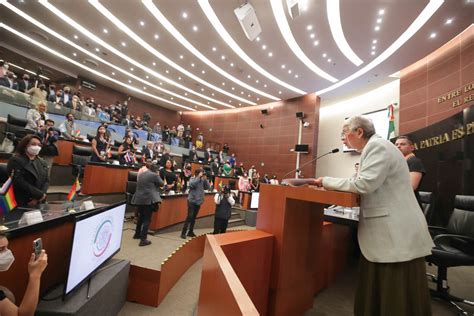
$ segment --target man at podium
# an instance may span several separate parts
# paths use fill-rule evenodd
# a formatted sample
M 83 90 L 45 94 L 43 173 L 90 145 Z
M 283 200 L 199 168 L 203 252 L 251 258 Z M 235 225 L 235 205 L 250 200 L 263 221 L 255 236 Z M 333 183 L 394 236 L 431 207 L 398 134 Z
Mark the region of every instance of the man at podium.
M 361 116 L 348 119 L 343 126 L 342 138 L 344 142 L 361 153 L 359 175 L 354 178 L 342 178 L 322 177 L 314 180 L 314 184 L 329 190 L 347 191 L 360 194 L 361 213 L 359 218 L 358 239 L 362 254 L 359 269 L 359 277 L 354 306 L 354 315 L 431 315 L 431 306 L 426 275 L 426 270 L 424 257 L 431 254 L 431 250 L 434 245 L 429 234 L 426 221 L 419 207 L 411 186 L 408 167 L 399 150 L 389 141 L 375 134 L 375 128 L 370 120 Z

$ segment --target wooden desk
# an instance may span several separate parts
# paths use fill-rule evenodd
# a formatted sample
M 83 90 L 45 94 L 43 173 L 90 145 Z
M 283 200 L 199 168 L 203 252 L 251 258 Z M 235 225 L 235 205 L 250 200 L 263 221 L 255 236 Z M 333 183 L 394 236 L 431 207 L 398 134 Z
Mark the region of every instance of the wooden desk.
M 137 169 L 127 167 L 108 164 L 88 164 L 85 169 L 82 184 L 81 192 L 85 194 L 96 194 L 119 193 L 125 193 L 126 189 L 126 184 L 129 171 L 137 171 Z
M 239 196 L 241 193 L 242 197 L 241 201 L 241 206 L 244 210 L 245 209 L 249 210 L 250 208 L 252 196 L 252 193 L 250 192 L 239 191 Z
M 239 179 L 236 177 L 219 176 L 215 176 L 214 183 L 214 188 L 217 189 L 219 184 L 222 183 L 222 185 L 229 185 L 231 181 L 232 182 L 235 182 L 235 188 L 233 189 L 237 189 Z
M 191 164 L 191 173 L 193 177 L 194 175 L 195 170 L 199 169 L 199 168 L 203 169 L 204 165 L 203 163 L 193 162 Z
M 153 213 L 149 229 L 152 230 L 156 230 L 179 223 L 184 222 L 187 216 L 187 202 L 188 194 L 184 195 L 163 196 L 159 211 Z M 214 193 L 209 193 L 205 195 L 204 202 L 201 206 L 198 214 L 198 218 L 214 214 L 215 210 Z
M 323 235 L 323 206 L 333 204 L 350 207 L 358 206 L 358 198 L 356 194 L 324 190 L 311 187 L 290 187 L 262 184 L 260 188 L 260 194 L 257 224 L 257 229 L 273 234 L 275 238 L 273 253 L 268 315 L 301 315 L 313 305 L 314 294 L 317 290 L 318 278 L 322 276 L 320 270 L 324 269 L 320 264 L 325 254 L 322 247 Z
M 61 139 L 56 142 L 56 145 L 58 149 L 59 155 L 55 157 L 54 158 L 53 163 L 57 165 L 65 166 L 69 166 L 72 162 L 72 160 L 73 146 L 76 145 L 86 147 L 90 147 L 91 145 L 90 143 L 84 142 L 77 142 L 77 141 Z

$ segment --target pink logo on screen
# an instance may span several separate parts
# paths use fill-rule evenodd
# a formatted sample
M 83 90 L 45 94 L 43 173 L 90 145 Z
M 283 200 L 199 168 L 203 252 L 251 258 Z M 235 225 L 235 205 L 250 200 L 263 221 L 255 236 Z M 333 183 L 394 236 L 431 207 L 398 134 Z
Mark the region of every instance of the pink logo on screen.
M 95 236 L 93 244 L 93 252 L 96 257 L 99 257 L 103 255 L 108 248 L 112 236 L 113 230 L 113 224 L 111 220 L 107 218 L 100 224 Z

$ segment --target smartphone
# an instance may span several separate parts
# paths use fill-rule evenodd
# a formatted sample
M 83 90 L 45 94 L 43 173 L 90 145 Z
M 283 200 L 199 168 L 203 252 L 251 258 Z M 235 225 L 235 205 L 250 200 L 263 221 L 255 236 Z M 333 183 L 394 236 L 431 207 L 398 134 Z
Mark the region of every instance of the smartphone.
M 37 259 L 41 252 L 43 248 L 42 243 L 42 239 L 40 238 L 38 238 L 33 241 L 33 251 L 35 255 L 35 259 Z

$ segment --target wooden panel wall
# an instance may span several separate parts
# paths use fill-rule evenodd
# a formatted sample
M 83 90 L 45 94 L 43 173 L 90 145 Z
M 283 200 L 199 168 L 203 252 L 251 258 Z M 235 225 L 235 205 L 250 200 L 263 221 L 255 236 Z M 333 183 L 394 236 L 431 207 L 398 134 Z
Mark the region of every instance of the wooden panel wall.
M 438 97 L 474 82 L 474 26 L 472 25 L 463 32 L 434 52 L 412 65 L 402 70 L 400 78 L 400 134 L 405 134 L 425 127 L 449 117 L 461 111 L 472 104 L 472 100 L 456 107 L 452 107 L 452 101 L 438 102 Z M 462 100 L 472 94 L 473 90 L 465 92 L 461 96 L 456 98 Z
M 303 128 L 302 143 L 309 144 L 311 154 L 303 154 L 301 163 L 307 162 L 317 154 L 317 136 L 319 125 L 319 112 L 320 98 L 312 93 L 302 97 L 256 106 L 231 110 L 196 112 L 185 112 L 182 117 L 185 124 L 190 124 L 193 129 L 197 128 L 203 133 L 205 142 L 229 143 L 231 153 L 236 153 L 238 163 L 243 162 L 248 169 L 253 163 L 263 177 L 263 173 L 276 174 L 280 179 L 286 173 L 295 168 L 296 160 L 296 154 L 290 151 L 297 142 L 299 120 L 295 117 L 296 112 L 305 112 L 305 121 L 310 122 L 310 128 Z M 315 166 L 313 162 L 303 169 L 304 177 L 314 177 Z M 261 113 L 262 109 L 268 109 L 268 116 Z M 192 138 L 195 139 L 196 130 Z

